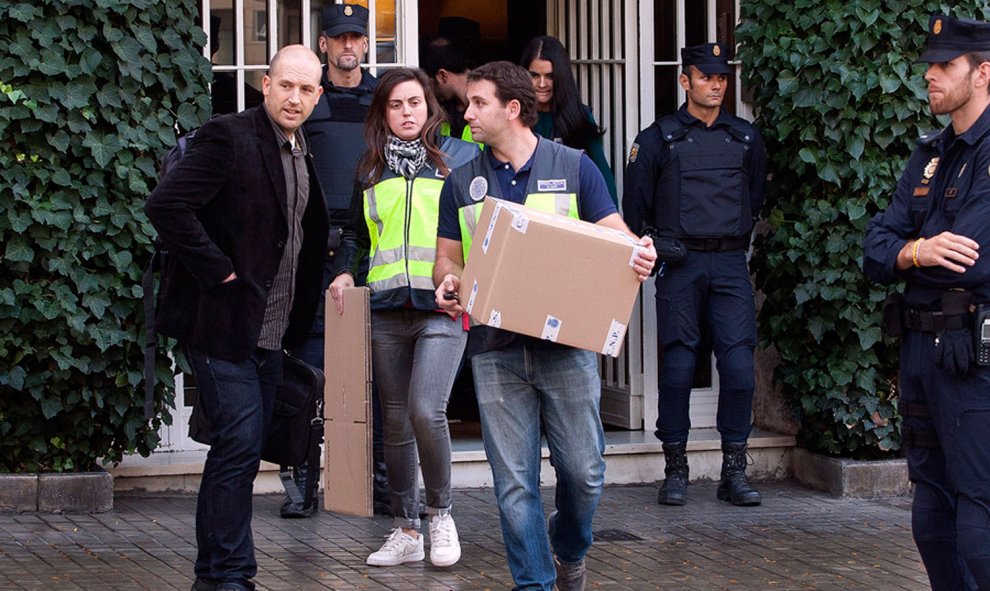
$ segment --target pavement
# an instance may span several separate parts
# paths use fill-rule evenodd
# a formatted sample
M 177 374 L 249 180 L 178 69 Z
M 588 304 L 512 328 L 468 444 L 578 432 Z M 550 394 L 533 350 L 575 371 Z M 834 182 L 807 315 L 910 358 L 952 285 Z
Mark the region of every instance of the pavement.
M 910 533 L 910 498 L 900 497 L 873 500 L 837 499 L 790 482 L 759 484 L 764 505 L 753 508 L 734 507 L 715 499 L 715 483 L 692 483 L 686 507 L 668 507 L 656 505 L 656 485 L 607 486 L 594 522 L 595 542 L 587 557 L 589 591 L 600 590 L 921 590 L 929 587 Z M 195 496 L 117 496 L 112 513 L 89 515 L 0 514 L 0 590 L 189 590 L 196 551 L 194 530 Z M 455 489 L 453 514 L 460 533 L 463 555 L 459 563 L 443 570 L 425 562 L 386 568 L 367 567 L 364 559 L 382 543 L 389 530 L 390 518 L 362 518 L 323 512 L 309 519 L 281 520 L 277 515 L 282 496 L 267 495 L 254 497 L 254 532 L 259 571 L 256 581 L 260 590 L 499 590 L 511 588 L 493 493 L 487 489 Z M 542 490 L 545 507 L 552 507 L 553 489 Z

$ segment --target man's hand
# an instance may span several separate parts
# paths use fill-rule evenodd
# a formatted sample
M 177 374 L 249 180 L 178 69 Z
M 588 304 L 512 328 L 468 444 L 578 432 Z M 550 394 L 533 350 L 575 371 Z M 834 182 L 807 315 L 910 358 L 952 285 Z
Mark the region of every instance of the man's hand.
M 222 282 L 223 284 L 229 283 L 237 279 L 236 273 L 231 271 L 230 275 L 225 278 Z
M 464 310 L 459 301 L 456 297 L 450 298 L 449 294 L 458 295 L 460 284 L 459 277 L 452 274 L 446 274 L 435 291 L 435 299 L 438 307 L 447 313 L 453 318 L 457 318 Z
M 353 288 L 355 284 L 353 276 L 349 273 L 344 272 L 337 276 L 330 285 L 331 296 L 336 306 L 337 311 L 339 315 L 343 315 L 343 290 L 347 288 Z
M 958 273 L 964 273 L 970 267 L 974 265 L 979 256 L 978 252 L 979 244 L 970 238 L 946 231 L 930 238 L 924 239 L 917 246 L 917 256 L 918 264 L 922 267 L 940 266 Z M 914 249 L 914 243 L 909 243 L 910 248 Z
M 639 276 L 639 281 L 644 282 L 649 278 L 657 259 L 656 249 L 650 236 L 642 236 L 639 241 L 640 247 L 637 248 L 635 259 L 633 261 L 633 269 Z

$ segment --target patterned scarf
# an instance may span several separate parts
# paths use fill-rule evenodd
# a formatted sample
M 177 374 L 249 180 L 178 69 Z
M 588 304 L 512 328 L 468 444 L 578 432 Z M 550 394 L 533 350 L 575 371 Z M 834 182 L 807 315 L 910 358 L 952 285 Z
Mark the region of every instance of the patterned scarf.
M 407 179 L 413 179 L 425 165 L 427 157 L 427 152 L 420 138 L 410 141 L 404 141 L 390 134 L 385 147 L 386 162 L 389 169 Z

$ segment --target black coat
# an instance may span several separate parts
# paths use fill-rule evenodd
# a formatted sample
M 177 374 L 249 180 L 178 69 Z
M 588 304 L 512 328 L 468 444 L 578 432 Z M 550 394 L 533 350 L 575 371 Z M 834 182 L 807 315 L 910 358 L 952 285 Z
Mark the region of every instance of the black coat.
M 208 355 L 235 362 L 247 359 L 256 347 L 262 325 L 268 293 L 278 268 L 288 235 L 285 176 L 273 127 L 262 105 L 237 114 L 213 118 L 199 130 L 181 159 L 176 163 L 147 200 L 146 212 L 169 253 L 164 281 L 159 294 L 158 331 Z M 320 297 L 328 229 L 327 212 L 311 155 L 306 156 L 311 191 L 302 222 L 304 240 L 299 254 L 293 305 L 283 345 L 288 348 L 299 344 L 311 324 Z M 237 279 L 227 284 L 222 281 L 235 271 Z

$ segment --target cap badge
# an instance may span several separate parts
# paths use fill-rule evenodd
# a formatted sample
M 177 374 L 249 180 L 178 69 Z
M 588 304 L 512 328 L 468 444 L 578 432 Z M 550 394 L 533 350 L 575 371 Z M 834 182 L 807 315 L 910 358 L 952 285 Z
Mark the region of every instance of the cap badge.
M 720 56 L 721 52 L 720 47 L 716 44 L 714 44 L 712 50 L 712 54 L 717 57 Z
M 353 14 L 353 8 L 349 5 L 345 5 L 343 11 L 344 15 L 347 16 L 352 16 Z
M 932 30 L 932 31 L 934 35 L 939 35 L 942 31 L 942 20 L 940 19 L 936 19 L 933 25 Z

